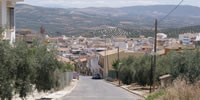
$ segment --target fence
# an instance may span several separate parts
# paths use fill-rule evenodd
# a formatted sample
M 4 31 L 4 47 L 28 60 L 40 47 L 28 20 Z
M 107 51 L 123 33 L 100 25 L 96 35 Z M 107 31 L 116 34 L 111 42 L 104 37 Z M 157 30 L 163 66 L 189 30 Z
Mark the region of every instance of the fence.
M 30 95 L 28 95 L 26 99 L 28 100 L 50 100 L 52 99 L 48 99 L 46 97 L 47 95 L 47 97 L 51 95 L 51 92 L 56 92 L 56 91 L 64 89 L 66 86 L 69 86 L 73 78 L 73 72 L 62 72 L 58 70 L 56 70 L 54 74 L 56 79 L 57 77 L 59 81 L 58 80 L 59 87 L 55 89 L 51 89 L 53 90 L 50 92 L 45 93 L 43 92 L 39 92 L 36 90 Z M 21 100 L 21 99 L 18 94 L 15 94 L 12 100 Z M 46 99 L 39 99 L 41 98 L 46 98 Z
M 73 78 L 73 72 L 58 72 L 57 70 L 56 75 L 58 79 L 58 83 L 59 85 L 58 89 L 63 89 L 67 86 L 69 86 Z
M 112 70 L 111 69 L 108 73 L 108 77 L 113 79 L 117 79 L 117 76 L 116 71 Z

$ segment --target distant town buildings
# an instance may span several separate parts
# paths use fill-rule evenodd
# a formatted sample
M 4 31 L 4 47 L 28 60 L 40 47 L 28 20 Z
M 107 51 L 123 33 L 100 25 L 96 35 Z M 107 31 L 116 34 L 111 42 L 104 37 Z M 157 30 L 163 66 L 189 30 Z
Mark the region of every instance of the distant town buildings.
M 95 37 L 89 38 L 81 36 L 77 36 L 67 37 L 63 35 L 64 36 L 52 37 L 46 36 L 45 40 L 47 44 L 47 46 L 53 48 L 57 50 L 58 60 L 61 61 L 68 63 L 74 64 L 79 67 L 79 72 L 84 75 L 91 75 L 97 73 L 98 73 L 103 77 L 105 78 L 109 76 L 114 70 L 112 65 L 114 61 L 118 60 L 118 58 L 120 59 L 127 58 L 130 56 L 142 56 L 146 54 L 148 54 L 153 55 L 154 39 L 153 37 L 149 37 L 141 36 L 137 38 L 127 38 L 123 36 L 114 36 L 110 38 L 104 37 Z M 180 34 L 178 39 L 174 38 L 168 38 L 168 36 L 164 33 L 158 33 L 157 36 L 157 51 L 156 55 L 161 56 L 166 54 L 171 51 L 175 51 L 180 52 L 185 49 L 189 50 L 193 50 L 199 47 L 200 41 L 200 33 L 195 33 L 197 34 L 190 33 Z M 28 30 L 22 30 L 17 32 L 17 40 L 24 40 L 28 43 L 32 43 L 35 39 L 42 39 L 42 36 L 38 34 L 34 34 L 32 31 Z M 119 51 L 118 53 L 118 49 L 119 47 Z
M 186 33 L 182 34 L 179 35 L 179 40 L 180 44 L 187 45 L 192 45 L 194 40 L 195 40 L 198 34 Z

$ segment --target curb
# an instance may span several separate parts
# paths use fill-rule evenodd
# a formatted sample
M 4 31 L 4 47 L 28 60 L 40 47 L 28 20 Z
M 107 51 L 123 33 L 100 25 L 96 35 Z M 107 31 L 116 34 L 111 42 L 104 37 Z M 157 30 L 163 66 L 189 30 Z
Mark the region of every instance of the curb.
M 111 82 L 105 80 L 106 82 L 116 86 L 121 88 L 131 93 L 136 95 L 145 99 L 146 97 L 135 92 L 123 87 L 117 85 Z
M 65 95 L 59 98 L 55 98 L 51 100 L 62 100 L 62 98 L 73 91 L 77 85 L 78 81 L 77 79 L 77 81 L 73 87 L 68 91 L 65 93 Z
M 145 99 L 146 97 L 135 92 L 123 87 L 119 87 L 131 93 L 141 97 Z
M 45 100 L 62 100 L 63 97 L 72 92 L 75 87 L 77 86 L 78 80 L 76 80 L 73 84 L 73 86 L 69 88 L 68 89 L 70 90 L 66 90 L 67 88 L 67 87 L 62 90 L 58 91 L 55 92 L 46 96 L 41 97 L 46 99 Z M 37 99 L 39 100 L 43 100 L 44 99 Z

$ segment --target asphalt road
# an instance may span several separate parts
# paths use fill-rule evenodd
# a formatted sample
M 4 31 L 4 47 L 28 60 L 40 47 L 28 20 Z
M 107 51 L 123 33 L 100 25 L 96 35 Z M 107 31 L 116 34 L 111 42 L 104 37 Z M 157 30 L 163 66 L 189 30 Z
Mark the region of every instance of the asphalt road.
M 128 92 L 125 90 L 115 86 L 108 83 L 103 80 L 92 80 L 91 77 L 87 77 L 81 76 L 79 81 L 75 89 L 69 94 L 65 96 L 62 100 L 143 100 L 142 98 L 138 97 L 138 96 Z

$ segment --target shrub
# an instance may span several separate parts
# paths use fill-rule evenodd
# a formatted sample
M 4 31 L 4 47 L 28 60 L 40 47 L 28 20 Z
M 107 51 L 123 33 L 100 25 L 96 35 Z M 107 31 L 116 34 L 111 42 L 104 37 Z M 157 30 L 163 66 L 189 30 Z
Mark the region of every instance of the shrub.
M 166 94 L 165 92 L 164 96 L 161 97 L 157 100 L 199 100 L 200 93 L 200 89 L 199 84 L 187 84 L 187 81 L 179 79 L 175 81 L 173 85 L 174 86 L 172 86 L 167 89 L 166 90 Z
M 148 96 L 145 100 L 158 100 L 158 98 L 159 98 L 164 95 L 165 95 L 166 91 L 164 90 L 161 90 L 157 91 L 154 93 Z

